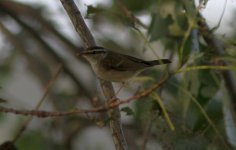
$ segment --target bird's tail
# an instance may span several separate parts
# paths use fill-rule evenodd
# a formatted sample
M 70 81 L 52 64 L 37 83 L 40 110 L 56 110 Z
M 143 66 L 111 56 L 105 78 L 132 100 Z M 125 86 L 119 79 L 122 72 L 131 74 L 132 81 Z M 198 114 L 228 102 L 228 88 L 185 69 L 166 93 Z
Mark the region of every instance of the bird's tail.
M 171 61 L 167 59 L 162 59 L 158 60 L 148 61 L 142 62 L 150 66 L 160 65 L 164 64 L 168 64 L 172 62 Z

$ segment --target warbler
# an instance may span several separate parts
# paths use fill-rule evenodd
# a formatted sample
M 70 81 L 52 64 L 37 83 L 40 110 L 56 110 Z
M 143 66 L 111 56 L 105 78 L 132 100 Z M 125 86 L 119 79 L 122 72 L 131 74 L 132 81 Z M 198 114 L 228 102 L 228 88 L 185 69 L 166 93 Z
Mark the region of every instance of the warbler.
M 83 56 L 91 64 L 92 68 L 97 76 L 102 79 L 105 80 L 113 82 L 124 82 L 128 80 L 137 75 L 144 70 L 153 66 L 167 64 L 171 63 L 171 61 L 167 59 L 164 59 L 147 61 L 127 55 L 122 54 L 115 52 L 110 51 L 102 47 L 96 46 L 95 47 L 91 47 L 80 53 L 79 55 Z

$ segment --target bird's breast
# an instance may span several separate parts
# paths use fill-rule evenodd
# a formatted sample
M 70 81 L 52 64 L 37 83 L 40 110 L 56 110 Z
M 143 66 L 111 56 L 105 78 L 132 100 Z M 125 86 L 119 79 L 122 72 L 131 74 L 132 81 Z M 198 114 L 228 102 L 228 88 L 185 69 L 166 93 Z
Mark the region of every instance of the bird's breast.
M 93 66 L 92 66 L 95 73 L 99 78 L 110 81 L 115 82 L 123 82 L 127 80 L 128 80 L 136 75 L 137 75 L 138 72 L 136 71 L 132 71 L 128 70 L 124 71 L 117 70 L 110 68 L 104 68 L 104 67 L 100 65 L 99 67 L 98 64 Z

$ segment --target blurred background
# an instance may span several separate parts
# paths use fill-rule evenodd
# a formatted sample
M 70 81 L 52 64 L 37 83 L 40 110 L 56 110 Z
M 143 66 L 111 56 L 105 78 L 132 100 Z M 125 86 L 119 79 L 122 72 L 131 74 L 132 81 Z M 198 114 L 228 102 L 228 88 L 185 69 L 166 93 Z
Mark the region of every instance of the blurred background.
M 207 149 L 211 150 L 232 149 L 236 147 L 236 127 L 235 122 L 236 100 L 232 99 L 235 89 L 229 88 L 236 85 L 235 67 L 236 65 L 235 36 L 236 1 L 216 0 L 199 0 L 187 2 L 183 0 L 178 1 L 146 0 L 137 1 L 133 0 L 75 0 L 75 1 L 98 44 L 111 50 L 147 60 L 162 58 L 168 58 L 172 60 L 172 65 L 155 67 L 143 72 L 137 77 L 126 83 L 112 83 L 120 99 L 124 99 L 148 88 L 159 81 L 161 77 L 169 72 L 173 73 L 166 83 L 156 92 L 164 104 L 171 121 L 175 127 L 175 131 L 171 130 L 157 101 L 155 96 L 149 96 L 133 102 L 120 106 L 122 122 L 129 149 L 140 149 L 155 150 L 160 149 L 197 150 Z M 76 108 L 87 109 L 103 105 L 105 101 L 97 79 L 86 60 L 75 55 L 84 48 L 80 39 L 59 0 L 0 0 L 0 98 L 7 101 L 0 104 L 0 106 L 18 109 L 33 110 L 43 95 L 48 84 L 52 79 L 59 65 L 63 64 L 63 70 L 53 85 L 46 99 L 40 107 L 40 110 L 57 111 L 68 111 Z M 108 125 L 109 119 L 105 112 L 101 113 L 85 114 L 71 116 L 51 118 L 33 118 L 21 134 L 20 131 L 28 117 L 12 114 L 0 113 L 0 143 L 13 140 L 18 149 L 31 150 L 50 150 L 54 149 L 63 150 L 75 150 L 79 149 L 90 150 L 108 150 L 115 149 L 111 134 Z M 212 45 L 208 43 L 197 21 L 205 18 L 210 30 L 223 46 L 223 52 L 218 52 Z M 212 69 L 176 72 L 180 68 L 185 68 L 203 65 L 214 65 L 216 69 Z M 217 66 L 222 65 L 222 60 L 224 65 L 230 67 L 226 70 L 231 76 L 226 78 Z M 197 12 L 202 13 L 202 18 L 198 17 Z M 229 81 L 232 85 L 228 86 Z

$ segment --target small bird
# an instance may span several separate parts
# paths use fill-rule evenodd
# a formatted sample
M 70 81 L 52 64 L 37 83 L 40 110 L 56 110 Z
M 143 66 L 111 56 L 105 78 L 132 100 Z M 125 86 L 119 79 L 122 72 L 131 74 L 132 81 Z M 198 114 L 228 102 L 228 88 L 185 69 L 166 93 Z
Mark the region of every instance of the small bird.
M 171 63 L 171 61 L 167 59 L 154 60 L 150 61 L 146 61 L 141 59 L 126 55 L 114 52 L 107 50 L 103 47 L 95 46 L 96 47 L 91 47 L 87 49 L 79 54 L 87 59 L 90 64 L 91 64 L 92 68 L 97 76 L 102 79 L 105 80 L 113 82 L 123 82 L 128 80 L 135 76 L 144 70 L 153 66 L 158 65 L 167 64 Z

